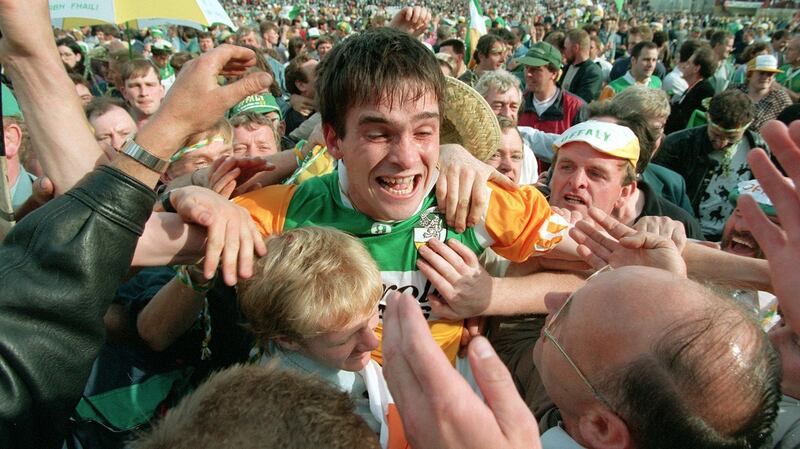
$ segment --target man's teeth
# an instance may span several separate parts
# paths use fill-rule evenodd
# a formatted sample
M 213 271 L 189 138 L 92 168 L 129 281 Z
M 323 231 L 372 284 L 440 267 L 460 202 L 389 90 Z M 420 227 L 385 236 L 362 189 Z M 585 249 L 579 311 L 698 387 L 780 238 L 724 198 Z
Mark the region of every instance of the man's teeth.
M 580 198 L 575 196 L 569 195 L 565 195 L 565 199 L 568 203 L 577 204 L 584 204 L 584 201 Z
M 737 237 L 733 237 L 732 239 L 734 243 L 745 246 L 751 249 L 755 247 L 754 243 L 753 242 L 749 240 L 743 239 Z
M 380 177 L 379 180 L 383 187 L 391 193 L 398 195 L 403 195 L 411 193 L 413 191 L 414 181 L 414 176 L 408 176 L 406 177 Z

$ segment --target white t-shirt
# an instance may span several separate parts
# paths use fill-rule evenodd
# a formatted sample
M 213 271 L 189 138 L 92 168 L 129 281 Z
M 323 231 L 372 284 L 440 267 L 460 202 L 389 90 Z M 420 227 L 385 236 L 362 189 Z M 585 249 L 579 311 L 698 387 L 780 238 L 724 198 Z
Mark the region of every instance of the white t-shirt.
M 533 106 L 537 114 L 537 115 L 541 116 L 547 109 L 553 105 L 561 90 L 557 88 L 553 95 L 549 98 L 542 101 L 538 100 L 534 94 L 532 98 L 533 102 Z

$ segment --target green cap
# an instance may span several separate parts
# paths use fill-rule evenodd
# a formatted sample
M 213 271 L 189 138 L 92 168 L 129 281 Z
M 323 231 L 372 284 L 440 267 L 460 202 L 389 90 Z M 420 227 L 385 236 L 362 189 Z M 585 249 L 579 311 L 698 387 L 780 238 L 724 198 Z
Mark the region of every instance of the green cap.
M 547 42 L 538 42 L 532 46 L 525 56 L 518 59 L 518 62 L 524 65 L 538 67 L 549 64 L 553 64 L 556 68 L 561 69 L 562 65 L 562 56 L 559 50 Z
M 15 117 L 22 118 L 22 113 L 19 107 L 19 105 L 15 97 L 9 88 L 4 84 L 0 83 L 0 89 L 2 92 L 2 117 Z
M 242 101 L 233 107 L 229 112 L 229 116 L 233 117 L 239 114 L 247 112 L 251 112 L 259 114 L 265 114 L 271 112 L 277 112 L 282 119 L 283 119 L 280 108 L 274 96 L 267 94 L 260 95 L 252 95 L 247 97 Z
M 758 180 L 740 181 L 729 195 L 729 200 L 735 207 L 741 195 L 751 195 L 765 214 L 769 216 L 777 216 L 777 213 L 771 200 L 761 186 Z M 791 178 L 785 178 L 789 183 L 793 185 Z

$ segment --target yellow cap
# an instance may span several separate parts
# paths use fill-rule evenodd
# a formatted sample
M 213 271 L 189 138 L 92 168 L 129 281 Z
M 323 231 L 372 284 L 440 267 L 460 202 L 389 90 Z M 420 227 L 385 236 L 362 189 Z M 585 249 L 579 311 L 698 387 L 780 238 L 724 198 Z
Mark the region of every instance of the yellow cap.
M 629 128 L 612 123 L 590 120 L 574 126 L 566 130 L 553 144 L 554 150 L 558 151 L 562 146 L 572 142 L 583 142 L 588 144 L 596 151 L 616 157 L 628 160 L 635 169 L 640 153 L 639 140 Z

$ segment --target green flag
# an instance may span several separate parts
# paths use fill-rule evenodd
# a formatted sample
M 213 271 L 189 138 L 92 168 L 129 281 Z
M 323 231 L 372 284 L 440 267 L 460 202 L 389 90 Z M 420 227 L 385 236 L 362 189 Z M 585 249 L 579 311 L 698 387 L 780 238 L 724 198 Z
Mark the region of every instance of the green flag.
M 624 0 L 615 0 L 616 5 L 618 13 L 620 13 L 621 14 L 624 3 Z

